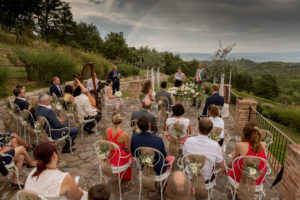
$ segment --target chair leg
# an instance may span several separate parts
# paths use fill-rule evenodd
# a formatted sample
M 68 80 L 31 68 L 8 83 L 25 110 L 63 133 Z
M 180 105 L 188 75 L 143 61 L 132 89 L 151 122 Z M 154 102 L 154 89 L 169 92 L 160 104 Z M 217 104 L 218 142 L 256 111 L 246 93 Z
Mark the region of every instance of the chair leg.
M 121 187 L 121 180 L 120 173 L 119 171 L 118 176 L 119 190 L 120 196 L 120 200 L 122 200 L 122 196 Z
M 83 126 L 84 128 L 83 124 L 80 124 L 81 131 L 82 141 L 83 139 Z
M 139 200 L 141 199 L 142 187 L 142 174 L 141 173 L 143 172 L 139 171 L 139 186 L 140 184 L 139 191 Z

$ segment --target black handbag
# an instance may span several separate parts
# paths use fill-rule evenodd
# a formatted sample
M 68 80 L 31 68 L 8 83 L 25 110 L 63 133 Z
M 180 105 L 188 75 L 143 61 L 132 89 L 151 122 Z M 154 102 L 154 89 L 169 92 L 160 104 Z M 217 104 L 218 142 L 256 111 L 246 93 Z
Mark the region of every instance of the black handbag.
M 4 164 L 4 162 L 1 155 L 0 156 L 0 173 L 4 176 L 6 176 L 8 173 L 8 171 Z

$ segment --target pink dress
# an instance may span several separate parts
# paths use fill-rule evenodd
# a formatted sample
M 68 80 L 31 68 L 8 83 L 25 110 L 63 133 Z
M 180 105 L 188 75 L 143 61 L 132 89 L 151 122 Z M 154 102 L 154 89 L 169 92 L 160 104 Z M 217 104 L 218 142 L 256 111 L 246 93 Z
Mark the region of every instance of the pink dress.
M 117 138 L 124 132 L 122 131 L 118 132 L 118 133 L 113 139 L 112 134 L 112 128 L 110 128 L 109 132 L 110 136 L 108 140 L 109 141 L 114 143 L 118 145 L 120 149 L 121 155 L 123 157 L 128 156 L 129 157 L 123 158 L 121 158 L 120 161 L 119 160 L 119 152 L 116 150 L 111 150 L 110 155 L 110 163 L 115 166 L 118 166 L 118 160 L 119 162 L 119 167 L 120 166 L 128 164 L 129 161 L 132 160 L 132 156 L 131 155 L 130 152 L 127 152 L 124 150 L 125 144 L 121 144 L 117 142 Z M 120 173 L 120 175 L 122 178 L 122 180 L 131 180 L 131 167 L 129 167 L 125 172 Z M 124 176 L 123 174 L 124 173 Z
M 242 171 L 239 169 L 243 169 L 243 162 L 241 158 L 238 163 L 236 161 L 233 167 L 233 169 L 235 173 L 236 177 L 236 181 L 239 182 L 240 182 L 240 178 L 242 175 Z M 268 159 L 266 157 L 265 151 L 264 153 L 263 147 L 256 155 L 252 150 L 252 148 L 249 142 L 249 149 L 246 155 L 247 156 L 255 156 L 260 157 L 264 159 Z M 266 173 L 266 167 L 263 171 L 264 174 L 259 177 L 256 181 L 256 185 L 260 185 Z M 232 170 L 230 170 L 229 169 L 228 174 L 233 180 L 235 180 L 234 175 Z M 259 167 L 260 172 L 261 171 L 265 165 L 261 160 Z

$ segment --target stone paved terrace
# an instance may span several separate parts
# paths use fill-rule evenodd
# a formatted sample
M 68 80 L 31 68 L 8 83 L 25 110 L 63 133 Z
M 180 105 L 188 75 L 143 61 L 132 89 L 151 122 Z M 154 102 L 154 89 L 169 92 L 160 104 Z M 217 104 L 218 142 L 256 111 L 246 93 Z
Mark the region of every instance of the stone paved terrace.
M 103 118 L 99 124 L 99 135 L 94 134 L 90 135 L 85 134 L 83 140 L 81 139 L 81 135 L 78 135 L 75 146 L 76 150 L 73 155 L 67 154 L 61 154 L 59 166 L 60 170 L 70 173 L 73 177 L 80 176 L 79 184 L 82 189 L 87 190 L 94 185 L 100 182 L 98 162 L 96 155 L 93 148 L 93 143 L 97 140 L 102 138 L 104 131 L 107 127 L 111 127 L 111 119 Z M 123 199 L 130 200 L 138 199 L 138 183 L 136 173 L 133 173 L 133 182 L 122 182 L 122 189 Z M 226 188 L 226 182 L 225 177 L 220 176 L 216 178 L 217 184 L 214 188 L 213 195 L 213 199 L 219 200 L 232 199 L 229 188 Z M 123 130 L 131 134 L 130 122 L 130 118 L 132 111 L 137 110 L 139 106 L 136 100 L 125 100 L 125 119 L 122 125 Z M 265 200 L 270 199 L 274 200 L 279 199 L 278 190 L 280 186 L 280 183 L 272 189 L 269 189 L 271 184 L 277 175 L 272 173 L 266 180 L 264 192 L 265 194 L 263 198 Z M 2 176 L 0 178 L 0 199 L 16 199 L 15 195 L 18 190 L 11 189 L 8 179 Z M 197 118 L 199 110 L 194 107 L 186 106 L 186 110 L 185 117 L 191 119 L 192 129 L 195 133 L 197 129 Z M 117 178 L 109 179 L 105 179 L 110 186 L 112 191 L 111 200 L 119 199 L 119 194 L 115 191 L 118 191 L 117 186 Z M 231 137 L 236 135 L 233 118 L 231 116 L 225 119 L 225 128 Z M 21 180 L 24 181 L 30 170 L 23 166 L 21 177 Z M 227 147 L 227 153 L 233 152 L 235 142 L 232 139 Z M 148 197 L 148 199 L 160 199 L 159 193 L 151 192 Z M 137 171 L 135 167 L 132 172 Z M 146 199 L 144 196 L 142 199 Z

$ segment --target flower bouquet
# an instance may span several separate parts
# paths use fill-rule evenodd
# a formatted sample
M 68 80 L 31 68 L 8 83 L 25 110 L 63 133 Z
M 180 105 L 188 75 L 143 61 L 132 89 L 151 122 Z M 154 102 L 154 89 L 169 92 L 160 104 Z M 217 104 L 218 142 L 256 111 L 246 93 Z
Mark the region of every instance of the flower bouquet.
M 105 160 L 107 159 L 109 154 L 110 154 L 110 149 L 108 145 L 101 145 L 99 148 L 98 152 L 98 156 L 101 160 Z
M 122 96 L 122 92 L 121 91 L 117 91 L 116 90 L 115 95 L 117 98 L 121 98 Z
M 20 121 L 21 121 L 21 125 L 24 126 L 28 125 L 27 124 L 27 118 L 26 117 L 22 112 L 19 117 Z
M 39 122 L 34 122 L 34 129 L 39 130 L 41 130 L 41 126 Z
M 259 171 L 258 166 L 257 164 L 253 163 L 251 164 L 250 164 L 244 167 L 243 172 L 243 174 L 247 176 L 249 178 L 253 180 L 257 180 L 263 173 L 262 171 Z
M 172 132 L 172 136 L 177 139 L 181 137 L 184 133 L 184 125 L 178 122 L 173 124 Z
M 149 167 L 153 166 L 154 158 L 154 154 L 146 153 L 144 154 L 142 154 L 139 158 L 140 162 L 142 165 L 143 166 L 149 166 Z
M 64 100 L 62 99 L 57 99 L 56 104 L 57 105 L 55 105 L 57 110 L 60 111 L 61 110 L 64 103 Z
M 68 113 L 74 113 L 75 109 L 73 105 L 71 104 L 70 103 L 67 107 L 67 109 L 66 109 Z
M 189 170 L 192 174 L 194 176 L 198 176 L 201 172 L 202 165 L 201 163 L 197 163 L 193 162 L 188 165 Z

